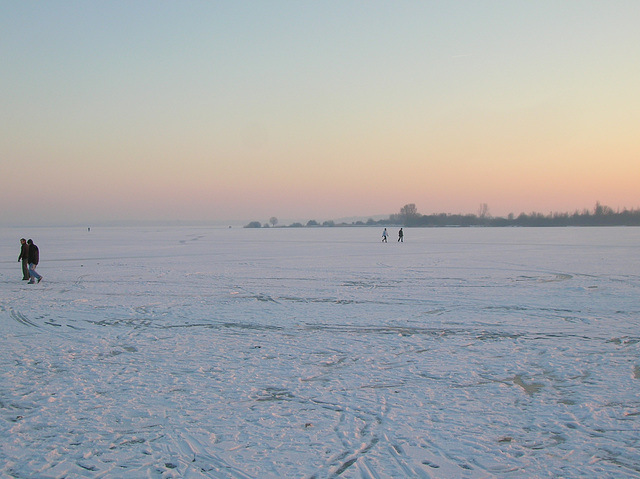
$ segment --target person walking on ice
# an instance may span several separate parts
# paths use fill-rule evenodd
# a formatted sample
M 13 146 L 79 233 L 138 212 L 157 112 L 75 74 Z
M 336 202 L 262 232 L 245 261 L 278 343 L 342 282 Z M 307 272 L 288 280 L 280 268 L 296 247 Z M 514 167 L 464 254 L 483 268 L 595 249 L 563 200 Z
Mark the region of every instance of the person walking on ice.
M 382 242 L 388 243 L 387 242 L 388 237 L 388 233 L 386 228 L 384 228 L 384 230 L 382 234 Z
M 21 238 L 20 242 L 21 244 L 21 251 L 17 261 L 22 261 L 23 280 L 29 280 L 30 278 L 28 269 L 29 255 L 29 247 L 25 238 Z
M 43 278 L 39 273 L 36 272 L 36 267 L 39 261 L 39 250 L 37 246 L 33 242 L 30 238 L 27 242 L 29 246 L 29 250 L 28 254 L 29 258 L 29 271 L 30 279 L 28 284 L 33 284 L 35 283 L 34 279 L 37 279 L 38 284 Z
M 403 231 L 403 227 L 402 229 L 401 227 L 398 233 L 398 242 L 403 242 L 404 235 Z

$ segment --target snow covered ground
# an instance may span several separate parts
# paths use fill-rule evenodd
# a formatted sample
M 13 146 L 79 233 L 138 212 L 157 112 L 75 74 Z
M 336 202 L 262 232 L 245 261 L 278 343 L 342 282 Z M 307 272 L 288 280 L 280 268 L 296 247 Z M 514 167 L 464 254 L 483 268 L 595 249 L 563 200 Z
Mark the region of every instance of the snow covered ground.
M 82 228 L 2 229 L 0 233 L 0 476 L 23 478 L 127 477 L 250 478 L 397 478 L 640 477 L 640 228 L 482 229 L 406 229 L 405 243 L 397 244 L 394 227 L 389 245 L 380 242 L 381 228 L 239 229 L 146 227 L 142 228 Z M 40 248 L 42 284 L 26 285 L 17 260 L 21 236 L 31 237 Z

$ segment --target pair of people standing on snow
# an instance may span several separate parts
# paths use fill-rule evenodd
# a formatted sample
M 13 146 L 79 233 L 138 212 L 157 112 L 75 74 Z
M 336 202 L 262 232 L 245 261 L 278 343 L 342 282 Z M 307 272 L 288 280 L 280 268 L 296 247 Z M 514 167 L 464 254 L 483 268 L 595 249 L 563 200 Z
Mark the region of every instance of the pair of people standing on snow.
M 384 230 L 382 234 L 382 242 L 388 243 L 388 233 L 386 228 L 384 228 Z M 403 230 L 403 228 L 400 228 L 398 235 L 398 242 L 403 242 L 404 235 Z
M 27 242 L 23 237 L 20 241 L 21 243 L 21 251 L 17 261 L 22 261 L 23 280 L 28 280 L 29 284 L 33 284 L 37 281 L 39 284 L 43 277 L 35 270 L 39 262 L 39 249 L 30 238 Z

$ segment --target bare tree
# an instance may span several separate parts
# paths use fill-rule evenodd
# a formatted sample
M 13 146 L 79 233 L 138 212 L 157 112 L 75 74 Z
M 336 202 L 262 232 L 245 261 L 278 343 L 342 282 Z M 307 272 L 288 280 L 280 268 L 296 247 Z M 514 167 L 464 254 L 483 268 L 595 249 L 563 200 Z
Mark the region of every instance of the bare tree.
M 417 208 L 415 204 L 407 204 L 401 208 L 400 213 L 401 216 L 406 219 L 411 218 L 418 216 L 418 213 Z
M 479 218 L 483 219 L 490 218 L 490 214 L 489 207 L 487 203 L 482 203 L 479 208 L 478 210 L 478 214 Z
M 272 226 L 275 227 L 278 223 L 278 219 L 274 216 L 275 217 L 271 217 L 269 221 Z

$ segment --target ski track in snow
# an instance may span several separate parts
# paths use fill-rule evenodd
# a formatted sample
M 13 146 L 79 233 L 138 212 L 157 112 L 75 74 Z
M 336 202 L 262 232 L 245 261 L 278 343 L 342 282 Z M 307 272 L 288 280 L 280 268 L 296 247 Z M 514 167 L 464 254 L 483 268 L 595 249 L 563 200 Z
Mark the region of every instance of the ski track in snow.
M 0 319 L 3 329 L 0 352 L 0 469 L 3 476 L 21 478 L 125 477 L 256 478 L 277 477 L 342 478 L 640 477 L 640 291 L 639 230 L 631 228 L 539 229 L 408 229 L 405 243 L 378 244 L 378 229 L 364 228 L 238 230 L 195 228 L 138 228 L 46 229 L 30 234 L 41 248 L 43 282 L 32 286 L 20 281 L 19 263 L 0 261 Z M 2 231 L 2 258 L 17 257 L 19 230 Z

